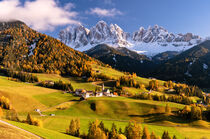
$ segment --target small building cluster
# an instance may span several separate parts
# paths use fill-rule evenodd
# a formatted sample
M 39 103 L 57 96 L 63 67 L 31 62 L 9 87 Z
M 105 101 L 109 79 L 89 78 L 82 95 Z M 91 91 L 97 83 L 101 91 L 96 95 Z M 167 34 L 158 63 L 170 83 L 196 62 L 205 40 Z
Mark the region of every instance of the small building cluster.
M 75 93 L 75 95 L 82 97 L 84 99 L 91 97 L 104 97 L 102 96 L 110 97 L 114 97 L 118 95 L 115 93 L 111 93 L 109 89 L 104 89 L 104 84 L 102 87 L 102 91 L 95 91 L 97 92 L 92 91 L 88 91 L 84 89 L 76 89 L 74 93 Z

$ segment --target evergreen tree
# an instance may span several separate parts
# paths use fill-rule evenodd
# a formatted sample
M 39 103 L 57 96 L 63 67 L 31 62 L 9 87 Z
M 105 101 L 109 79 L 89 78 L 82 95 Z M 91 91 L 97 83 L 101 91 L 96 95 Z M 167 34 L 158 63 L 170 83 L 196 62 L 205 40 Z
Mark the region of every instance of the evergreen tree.
M 33 120 L 32 116 L 28 113 L 26 121 L 28 124 L 33 125 Z
M 120 127 L 118 132 L 119 134 L 123 134 L 122 128 Z
M 116 139 L 117 135 L 117 128 L 115 124 L 113 122 L 111 130 L 109 134 L 109 138 L 114 139 Z
M 175 135 L 174 134 L 173 139 L 177 139 Z
M 171 139 L 168 133 L 168 131 L 166 132 L 165 130 L 162 136 L 162 139 Z

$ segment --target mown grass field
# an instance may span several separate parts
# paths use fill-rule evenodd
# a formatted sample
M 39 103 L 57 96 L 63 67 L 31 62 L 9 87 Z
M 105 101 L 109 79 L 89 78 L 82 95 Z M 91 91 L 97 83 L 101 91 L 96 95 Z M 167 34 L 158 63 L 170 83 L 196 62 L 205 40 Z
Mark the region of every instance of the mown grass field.
M 8 125 L 4 124 L 0 122 L 0 138 L 3 139 L 30 139 L 28 138 L 33 139 L 38 139 L 38 137 L 34 136 L 19 129 L 17 129 Z

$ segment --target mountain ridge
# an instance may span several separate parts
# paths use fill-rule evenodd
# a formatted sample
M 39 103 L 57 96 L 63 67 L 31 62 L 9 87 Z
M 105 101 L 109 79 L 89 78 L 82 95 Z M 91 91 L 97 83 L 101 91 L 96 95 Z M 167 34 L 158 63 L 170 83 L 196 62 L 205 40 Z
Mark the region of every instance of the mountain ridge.
M 209 87 L 210 77 L 210 58 L 209 60 L 210 54 L 210 40 L 208 40 L 204 42 L 172 58 L 168 60 L 164 63 L 162 64 L 151 73 L 150 74 L 157 78 L 165 80 L 172 80 L 180 82 L 185 82 L 189 84 L 195 85 L 199 85 L 201 87 Z
M 153 56 L 160 53 L 167 51 L 176 51 L 181 52 L 193 47 L 195 45 L 199 44 L 203 40 L 200 36 L 191 34 L 193 33 L 179 34 L 169 33 L 167 30 L 160 26 L 156 25 L 153 27 L 149 26 L 147 30 L 141 27 L 136 31 L 132 33 L 128 33 L 123 31 L 117 24 L 112 24 L 108 25 L 105 21 L 99 21 L 96 25 L 88 29 L 81 25 L 82 24 L 75 26 L 71 26 L 65 29 L 60 31 L 59 35 L 59 39 L 66 44 L 77 50 L 81 51 L 85 51 L 99 44 L 107 44 L 114 47 L 125 47 L 138 53 L 144 54 L 148 56 Z M 154 48 L 154 51 L 151 51 L 152 48 Z
M 144 76 L 147 73 L 152 69 L 157 66 L 151 59 L 144 55 L 141 55 L 124 47 L 122 47 L 114 48 L 106 44 L 101 44 L 92 48 L 87 51 L 85 51 L 86 54 L 99 60 L 103 62 L 104 63 L 108 64 L 114 68 L 120 70 L 120 71 L 124 71 L 132 73 L 134 72 L 138 75 Z

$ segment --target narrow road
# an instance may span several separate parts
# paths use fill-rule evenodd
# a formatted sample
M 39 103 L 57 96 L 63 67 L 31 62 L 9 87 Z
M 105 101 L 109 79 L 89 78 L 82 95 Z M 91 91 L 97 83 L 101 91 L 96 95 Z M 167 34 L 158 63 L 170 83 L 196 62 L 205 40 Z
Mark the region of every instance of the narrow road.
M 17 129 L 21 130 L 34 136 L 38 138 L 39 139 L 43 139 L 43 138 L 39 136 L 28 131 L 13 125 L 7 122 L 0 120 L 0 123 L 2 123 Z

